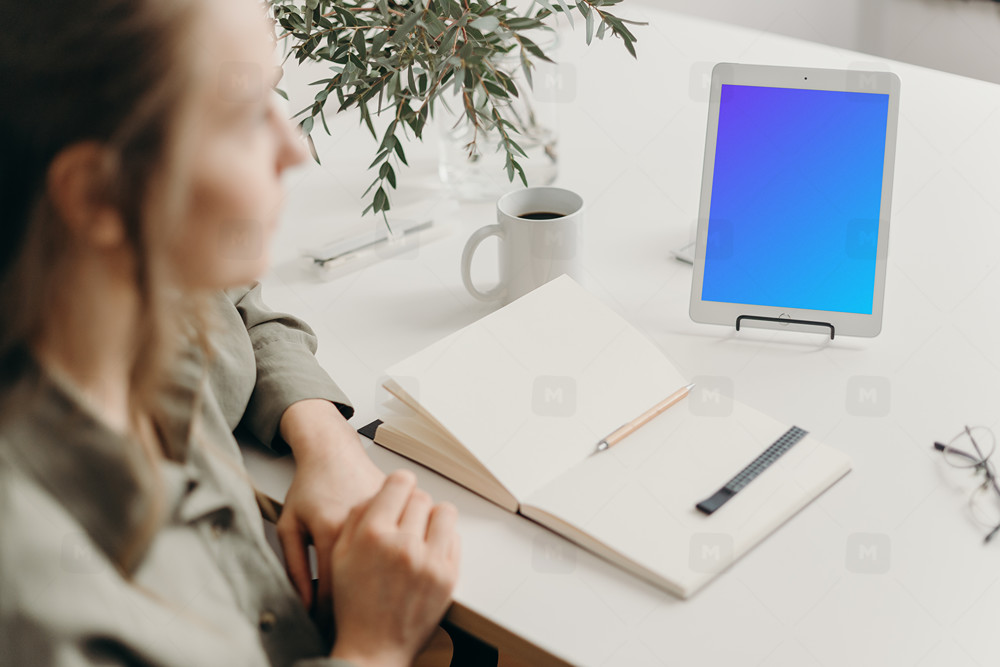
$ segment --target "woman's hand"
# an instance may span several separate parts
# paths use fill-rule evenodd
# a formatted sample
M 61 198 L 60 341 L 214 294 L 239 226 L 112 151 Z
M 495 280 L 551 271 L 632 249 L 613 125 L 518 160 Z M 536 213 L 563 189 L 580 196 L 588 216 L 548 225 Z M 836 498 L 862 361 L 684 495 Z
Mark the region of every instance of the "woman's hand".
M 341 415 L 335 405 L 324 400 L 306 400 L 295 403 L 286 410 L 281 420 L 281 434 L 293 451 L 296 462 L 296 472 L 285 499 L 277 530 L 284 554 L 287 572 L 307 609 L 311 606 L 317 611 L 316 620 L 321 627 L 330 627 L 331 593 L 332 586 L 328 558 L 320 558 L 318 565 L 318 599 L 314 603 L 307 545 L 314 544 L 318 554 L 330 554 L 340 531 L 352 507 L 368 501 L 382 486 L 386 476 L 372 463 L 362 447 L 357 434 Z
M 457 510 L 448 503 L 434 505 L 429 495 L 416 488 L 413 473 L 398 471 L 389 476 L 379 492 L 367 504 L 352 509 L 333 550 L 332 559 L 334 613 L 337 637 L 332 656 L 349 660 L 366 667 L 396 667 L 410 664 L 446 611 L 458 574 L 459 538 L 455 529 Z

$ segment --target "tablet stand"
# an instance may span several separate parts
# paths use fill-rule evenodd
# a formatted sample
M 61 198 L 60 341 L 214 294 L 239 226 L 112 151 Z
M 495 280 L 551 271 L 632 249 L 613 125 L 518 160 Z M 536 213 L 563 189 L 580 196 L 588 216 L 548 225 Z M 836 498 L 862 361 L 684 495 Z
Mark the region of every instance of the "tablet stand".
M 835 328 L 832 323 L 784 318 L 767 317 L 761 316 L 741 315 L 737 317 L 735 327 L 738 332 L 740 330 L 741 322 L 743 319 L 750 320 L 767 321 L 788 324 L 796 324 L 809 325 L 823 327 L 828 327 L 830 331 L 830 339 L 834 340 Z

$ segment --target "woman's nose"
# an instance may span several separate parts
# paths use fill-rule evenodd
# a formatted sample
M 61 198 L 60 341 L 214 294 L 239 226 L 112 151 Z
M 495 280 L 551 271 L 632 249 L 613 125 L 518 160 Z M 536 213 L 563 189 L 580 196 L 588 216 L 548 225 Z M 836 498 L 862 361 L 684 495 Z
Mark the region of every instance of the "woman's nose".
M 308 155 L 305 138 L 298 126 L 292 123 L 288 118 L 285 105 L 276 103 L 285 101 L 279 98 L 273 105 L 279 139 L 279 147 L 277 159 L 277 167 L 279 172 L 304 162 Z

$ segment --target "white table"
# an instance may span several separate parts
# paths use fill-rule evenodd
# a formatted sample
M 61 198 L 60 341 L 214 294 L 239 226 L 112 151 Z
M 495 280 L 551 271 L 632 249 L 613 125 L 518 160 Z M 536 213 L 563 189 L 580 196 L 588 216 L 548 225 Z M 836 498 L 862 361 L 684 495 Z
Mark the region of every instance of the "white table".
M 649 18 L 650 27 L 637 28 L 639 59 L 634 63 L 616 42 L 584 47 L 582 33 L 568 35 L 561 56 L 569 85 L 563 89 L 560 184 L 584 194 L 587 206 L 587 285 L 658 343 L 682 371 L 786 422 L 801 425 L 853 457 L 854 471 L 688 602 L 677 600 L 534 525 L 375 445 L 368 451 L 382 469 L 411 468 L 435 497 L 458 505 L 465 554 L 452 620 L 536 662 L 543 651 L 572 663 L 603 665 L 737 665 L 784 666 L 997 665 L 996 621 L 1000 616 L 1000 543 L 985 547 L 964 503 L 975 482 L 950 475 L 931 444 L 956 434 L 965 423 L 995 426 L 1000 412 L 1000 318 L 996 317 L 1000 292 L 1000 87 L 814 44 L 624 4 L 621 14 Z M 891 69 L 903 80 L 884 327 L 876 339 L 856 339 L 696 325 L 686 315 L 691 272 L 668 253 L 694 236 L 707 109 L 706 74 L 715 61 Z M 331 280 L 321 280 L 296 254 L 301 245 L 320 239 L 345 215 L 356 213 L 374 144 L 358 129 L 353 113 L 334 122 L 334 138 L 319 142 L 325 167 L 310 166 L 289 179 L 290 204 L 263 293 L 271 306 L 300 315 L 316 327 L 321 343 L 319 359 L 354 400 L 358 427 L 376 417 L 377 385 L 384 368 L 490 311 L 463 292 L 458 268 L 461 246 L 475 227 L 492 222 L 492 204 L 465 204 L 441 214 L 455 232 L 416 250 Z M 402 200 L 432 192 L 436 166 L 433 137 L 409 149 L 413 168 L 401 174 Z M 292 464 L 247 450 L 251 472 L 264 491 L 283 497 Z M 481 255 L 483 276 L 490 270 L 491 249 Z

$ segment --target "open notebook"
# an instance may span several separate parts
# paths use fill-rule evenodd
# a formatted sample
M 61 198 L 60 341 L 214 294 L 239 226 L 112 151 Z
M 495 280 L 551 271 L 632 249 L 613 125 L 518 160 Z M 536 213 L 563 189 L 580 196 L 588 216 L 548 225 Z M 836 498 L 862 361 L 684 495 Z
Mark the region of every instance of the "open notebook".
M 694 505 L 710 496 L 790 428 L 736 401 L 727 416 L 699 416 L 690 403 L 698 398 L 698 390 L 607 451 L 591 456 L 599 440 L 688 383 L 655 345 L 609 307 L 565 275 L 389 368 L 386 387 L 393 396 L 382 409 L 382 420 L 361 430 L 381 445 L 441 473 L 499 505 L 523 515 L 680 597 L 687 598 L 850 470 L 848 457 L 808 435 L 714 514 L 705 516 Z

